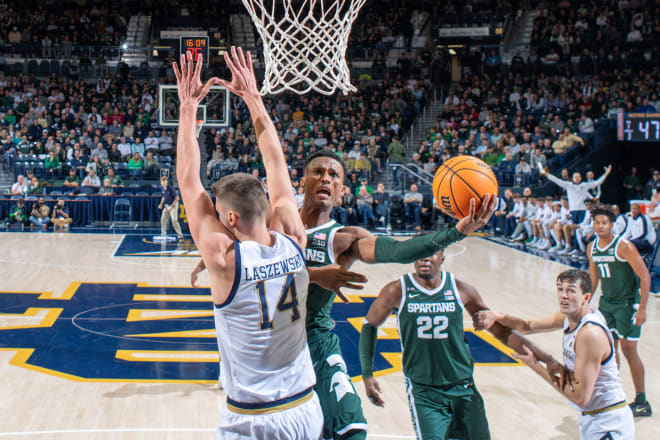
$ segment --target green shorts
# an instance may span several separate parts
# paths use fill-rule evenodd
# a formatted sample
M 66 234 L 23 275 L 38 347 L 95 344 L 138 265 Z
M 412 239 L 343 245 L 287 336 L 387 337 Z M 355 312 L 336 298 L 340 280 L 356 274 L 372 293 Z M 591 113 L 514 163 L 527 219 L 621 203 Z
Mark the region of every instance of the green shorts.
M 608 326 L 614 338 L 618 340 L 624 338 L 628 340 L 635 341 L 639 340 L 641 335 L 641 326 L 634 325 L 636 312 L 639 307 L 639 295 L 633 301 L 622 303 L 611 303 L 602 299 L 600 300 L 599 309 L 605 318 Z
M 316 375 L 316 384 L 314 388 L 318 396 L 324 416 L 324 422 L 323 439 L 339 439 L 362 440 L 366 438 L 367 423 L 362 411 L 361 401 L 351 380 L 347 373 L 347 368 L 342 356 L 338 337 L 333 333 L 324 331 L 308 335 L 308 344 Z
M 418 440 L 445 440 L 449 439 L 468 440 L 490 440 L 490 435 L 483 400 L 472 380 L 456 385 L 444 387 L 433 387 L 413 383 L 410 379 L 406 378 L 406 385 L 413 425 Z

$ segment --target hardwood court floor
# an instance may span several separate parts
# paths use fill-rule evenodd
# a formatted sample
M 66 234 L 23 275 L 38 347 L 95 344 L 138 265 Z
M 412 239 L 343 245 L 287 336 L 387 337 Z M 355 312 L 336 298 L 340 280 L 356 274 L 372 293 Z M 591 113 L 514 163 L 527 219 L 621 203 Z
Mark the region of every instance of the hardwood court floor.
M 181 257 L 114 257 L 122 239 L 121 235 L 79 234 L 4 234 L 0 234 L 2 245 L 0 295 L 0 439 L 211 439 L 224 394 L 208 389 L 217 370 L 214 335 L 208 333 L 209 301 L 184 289 L 149 286 L 189 286 L 189 274 L 198 259 Z M 552 313 L 557 307 L 553 288 L 555 276 L 564 266 L 474 237 L 448 248 L 445 268 L 478 288 L 490 308 L 529 317 Z M 475 379 L 486 403 L 493 439 L 577 439 L 575 416 L 567 401 L 523 366 L 513 366 L 504 359 L 505 366 L 476 366 Z M 413 435 L 401 372 L 395 372 L 379 378 L 386 402 L 384 410 L 373 406 L 365 399 L 362 383 L 356 383 L 370 427 L 370 439 L 412 439 Z M 660 411 L 660 380 L 656 372 L 660 357 L 660 348 L 654 339 L 660 329 L 660 298 L 651 297 L 640 351 L 646 366 L 647 394 L 656 411 Z M 357 265 L 353 268 L 368 275 L 370 281 L 363 294 L 375 295 L 384 284 L 412 268 L 404 265 Z M 659 414 L 651 418 L 636 421 L 637 439 L 660 439 Z M 561 333 L 537 335 L 532 339 L 558 358 L 561 354 Z M 634 396 L 629 371 L 624 361 L 621 378 L 628 398 Z M 365 311 L 369 301 L 353 306 L 357 317 Z M 337 327 L 351 325 L 349 317 Z M 347 341 L 354 345 L 357 331 Z M 149 304 L 160 304 L 164 311 Z M 201 276 L 203 286 L 209 278 Z M 472 325 L 466 316 L 466 328 Z

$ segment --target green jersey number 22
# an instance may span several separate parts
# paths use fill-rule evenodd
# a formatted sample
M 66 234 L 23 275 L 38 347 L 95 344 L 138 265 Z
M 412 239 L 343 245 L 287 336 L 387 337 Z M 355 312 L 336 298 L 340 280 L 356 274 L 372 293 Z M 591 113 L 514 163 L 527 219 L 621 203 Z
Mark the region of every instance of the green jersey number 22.
M 449 319 L 445 316 L 436 316 L 432 319 L 428 316 L 419 316 L 417 319 L 417 326 L 418 324 L 417 335 L 419 339 L 446 339 L 449 335 L 443 330 L 446 330 L 449 324 Z

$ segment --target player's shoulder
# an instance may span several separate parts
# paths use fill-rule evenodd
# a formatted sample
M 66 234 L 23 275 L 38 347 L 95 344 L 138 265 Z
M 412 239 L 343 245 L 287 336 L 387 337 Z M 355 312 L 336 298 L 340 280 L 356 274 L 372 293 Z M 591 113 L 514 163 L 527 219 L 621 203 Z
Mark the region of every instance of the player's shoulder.
M 602 344 L 605 344 L 609 346 L 609 339 L 606 332 L 607 331 L 603 325 L 594 321 L 588 321 L 578 331 L 576 338 L 580 346 L 587 346 L 593 348 L 597 347 Z

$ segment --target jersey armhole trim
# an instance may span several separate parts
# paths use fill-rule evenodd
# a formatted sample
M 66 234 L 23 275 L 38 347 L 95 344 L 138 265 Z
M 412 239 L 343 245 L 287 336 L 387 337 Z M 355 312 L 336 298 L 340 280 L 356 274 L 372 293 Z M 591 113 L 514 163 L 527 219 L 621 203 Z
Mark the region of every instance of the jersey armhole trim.
M 622 235 L 619 235 L 616 242 L 615 246 L 614 255 L 617 261 L 618 260 L 620 262 L 628 263 L 627 260 L 619 256 L 618 251 L 620 242 L 624 239 Z
M 330 259 L 331 264 L 336 264 L 336 258 L 334 252 L 334 239 L 337 231 L 342 228 L 337 227 L 330 230 L 326 247 L 327 247 L 328 258 Z
M 400 277 L 401 291 L 401 298 L 399 306 L 397 312 L 397 316 L 402 311 L 405 304 L 406 299 L 405 278 L 408 275 L 403 275 Z
M 595 321 L 586 321 L 579 327 L 582 328 L 588 324 L 592 324 L 597 326 L 601 328 L 605 333 L 607 337 L 610 348 L 610 353 L 608 357 L 601 362 L 601 366 L 604 365 L 611 360 L 614 355 L 614 350 L 613 343 L 611 339 L 611 334 L 610 330 L 601 324 Z M 576 336 L 574 350 L 577 350 L 577 334 Z
M 302 258 L 303 263 L 306 265 L 305 255 L 301 248 L 300 247 L 292 238 L 285 234 L 283 234 L 277 233 L 283 236 L 284 238 L 288 239 L 291 243 L 297 250 L 300 254 Z
M 241 273 L 241 263 L 240 242 L 236 240 L 234 241 L 235 263 L 235 268 L 234 279 L 229 296 L 227 298 L 221 305 L 214 304 L 216 308 L 220 309 L 225 307 L 231 303 L 233 299 L 237 292 L 240 283 Z
M 449 275 L 451 282 L 452 288 L 454 291 L 456 297 L 456 301 L 459 305 L 461 308 L 461 310 L 464 310 L 464 305 L 461 297 L 460 292 L 457 288 L 454 274 L 449 272 L 445 272 Z

